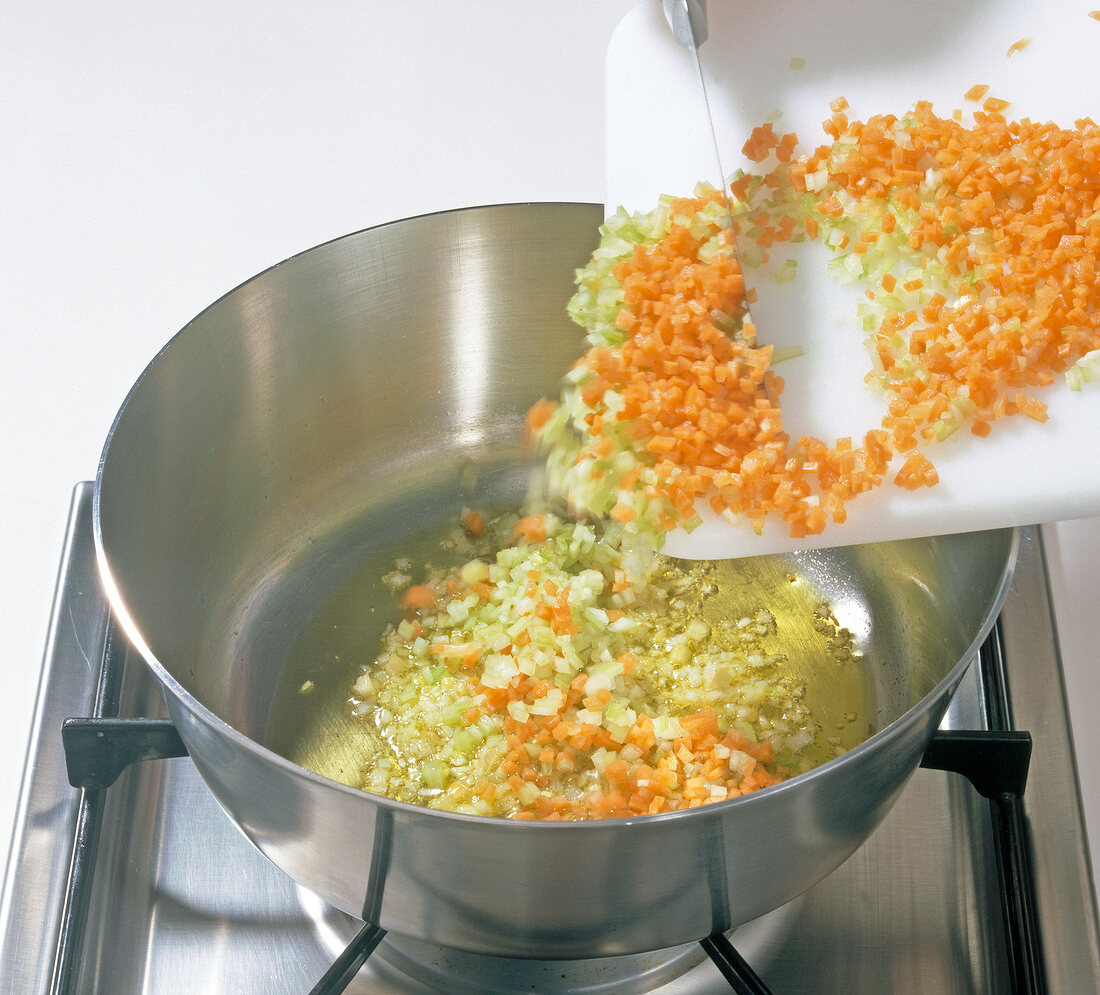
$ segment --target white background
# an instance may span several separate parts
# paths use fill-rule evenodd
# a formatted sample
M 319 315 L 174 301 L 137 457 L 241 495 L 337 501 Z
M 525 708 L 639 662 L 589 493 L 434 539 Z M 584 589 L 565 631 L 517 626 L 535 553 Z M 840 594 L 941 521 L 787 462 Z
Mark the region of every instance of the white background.
M 14 813 L 70 494 L 75 482 L 92 478 L 110 421 L 141 370 L 170 336 L 209 303 L 258 271 L 305 248 L 366 226 L 445 208 L 528 200 L 604 200 L 604 56 L 613 28 L 637 0 L 438 0 L 289 2 L 278 0 L 225 2 L 76 4 L 45 1 L 7 6 L 0 23 L 0 428 L 4 472 L 0 480 L 0 581 L 4 616 L 0 729 L 0 840 L 7 841 Z M 1100 839 L 1100 793 L 1095 604 L 1100 586 L 1100 521 L 1084 521 L 1048 529 L 1053 582 L 1088 814 Z

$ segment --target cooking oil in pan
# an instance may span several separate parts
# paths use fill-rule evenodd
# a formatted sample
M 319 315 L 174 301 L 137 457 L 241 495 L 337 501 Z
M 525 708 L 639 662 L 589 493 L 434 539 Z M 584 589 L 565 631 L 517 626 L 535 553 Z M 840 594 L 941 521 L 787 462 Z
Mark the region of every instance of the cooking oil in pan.
M 407 577 L 414 582 L 431 570 L 459 565 L 471 554 L 451 516 L 407 533 L 395 541 L 367 554 L 359 565 L 337 583 L 303 627 L 286 660 L 267 724 L 265 745 L 298 764 L 341 783 L 359 786 L 364 755 L 388 749 L 377 728 L 354 715 L 349 703 L 350 691 L 363 664 L 376 658 L 387 627 L 401 622 L 397 593 Z
M 669 559 L 662 561 L 662 588 L 673 593 L 659 604 L 660 619 L 650 621 L 653 640 L 648 652 L 690 663 L 692 651 L 680 636 L 690 628 L 713 651 L 749 652 L 765 659 L 755 661 L 763 698 L 765 682 L 780 684 L 784 692 L 774 699 L 786 703 L 778 712 L 754 701 L 752 688 L 723 713 L 726 718 L 750 720 L 765 737 L 771 724 L 813 730 L 794 757 L 777 757 L 799 771 L 814 767 L 860 744 L 871 731 L 868 717 L 875 714 L 859 646 L 814 585 L 781 556 L 694 563 Z M 290 654 L 268 726 L 266 745 L 297 763 L 339 782 L 362 786 L 365 759 L 387 753 L 394 763 L 402 760 L 377 726 L 355 710 L 351 692 L 357 676 L 378 654 L 387 627 L 400 621 L 397 591 L 406 584 L 419 582 L 432 570 L 459 565 L 475 553 L 450 518 L 417 531 L 372 554 L 334 588 L 304 628 Z M 652 680 L 649 690 L 655 699 L 681 691 L 665 667 L 664 676 Z
M 786 693 L 775 694 L 775 701 L 786 703 L 778 715 L 761 706 L 753 723 L 761 737 L 770 738 L 769 725 L 814 729 L 813 740 L 798 749 L 796 757 L 779 755 L 777 759 L 801 773 L 843 753 L 865 740 L 871 730 L 871 694 L 861 652 L 852 633 L 845 629 L 815 586 L 780 557 L 762 557 L 748 559 L 692 562 L 668 559 L 663 567 L 676 578 L 677 595 L 667 606 L 667 638 L 673 643 L 668 652 L 676 652 L 675 635 L 697 620 L 707 623 L 712 648 L 734 652 L 747 648 L 751 657 L 764 656 L 760 684 L 779 684 Z

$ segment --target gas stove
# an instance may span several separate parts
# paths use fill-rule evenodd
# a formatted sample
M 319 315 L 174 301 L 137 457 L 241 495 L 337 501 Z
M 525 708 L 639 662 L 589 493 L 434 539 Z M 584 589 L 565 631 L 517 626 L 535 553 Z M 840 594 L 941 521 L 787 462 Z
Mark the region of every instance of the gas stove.
M 842 867 L 789 904 L 727 935 L 751 969 L 750 980 L 728 980 L 724 958 L 695 943 L 641 955 L 580 962 L 492 959 L 387 934 L 347 984 L 348 993 L 569 991 L 690 995 L 736 990 L 794 993 L 914 991 L 948 993 L 1100 991 L 1100 936 L 1040 529 L 1026 529 L 1011 591 L 993 636 L 971 667 L 944 720 L 940 747 L 961 731 L 1007 729 L 1017 742 L 1030 732 L 1030 768 L 1020 797 L 995 785 L 984 798 L 968 779 L 942 769 L 918 769 L 882 826 Z M 363 925 L 296 885 L 255 850 L 227 819 L 186 757 L 134 764 L 107 789 L 81 791 L 69 785 L 60 729 L 65 719 L 94 713 L 104 658 L 113 657 L 121 669 L 117 712 L 122 716 L 164 717 L 163 704 L 144 664 L 115 629 L 96 572 L 91 526 L 91 485 L 75 489 L 0 912 L 0 992 L 309 992 L 327 975 Z M 984 753 L 962 764 L 976 782 L 988 771 Z M 930 752 L 925 767 L 957 767 Z M 74 900 L 74 874 L 86 882 Z

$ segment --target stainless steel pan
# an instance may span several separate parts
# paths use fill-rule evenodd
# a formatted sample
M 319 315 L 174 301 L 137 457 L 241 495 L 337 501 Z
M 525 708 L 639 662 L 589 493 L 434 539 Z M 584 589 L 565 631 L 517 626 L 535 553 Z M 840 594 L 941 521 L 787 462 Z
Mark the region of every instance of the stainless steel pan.
M 94 492 L 98 558 L 115 611 L 163 688 L 166 704 L 200 771 L 231 818 L 276 865 L 338 907 L 394 931 L 453 947 L 504 955 L 579 958 L 663 948 L 751 919 L 795 897 L 845 860 L 881 820 L 918 761 L 974 651 L 991 626 L 1007 589 L 1017 545 L 1014 531 L 999 531 L 795 554 L 757 566 L 796 570 L 854 618 L 874 699 L 875 736 L 845 756 L 775 788 L 699 810 L 604 823 L 536 824 L 445 814 L 372 796 L 308 771 L 275 752 L 287 714 L 279 708 L 290 650 L 328 595 L 356 565 L 429 519 L 469 503 L 520 495 L 530 466 L 521 441 L 524 411 L 539 396 L 556 393 L 559 377 L 582 350 L 581 334 L 564 315 L 574 273 L 594 247 L 603 211 L 594 205 L 543 204 L 488 207 L 415 218 L 350 235 L 283 262 L 226 295 L 182 330 L 151 363 L 126 400 L 107 440 Z

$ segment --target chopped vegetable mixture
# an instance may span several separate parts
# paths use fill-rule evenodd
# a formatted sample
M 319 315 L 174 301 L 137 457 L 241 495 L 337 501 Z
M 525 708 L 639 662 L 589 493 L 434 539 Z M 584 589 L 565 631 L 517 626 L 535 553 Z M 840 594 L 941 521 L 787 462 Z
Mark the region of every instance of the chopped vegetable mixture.
M 367 757 L 363 788 L 435 807 L 476 814 L 548 819 L 582 819 L 657 813 L 731 798 L 775 783 L 789 773 L 809 769 L 808 749 L 815 746 L 819 761 L 843 751 L 818 741 L 821 729 L 803 702 L 807 687 L 788 673 L 776 639 L 778 621 L 764 609 L 711 624 L 701 618 L 700 606 L 717 591 L 704 581 L 705 567 L 679 567 L 612 523 L 603 531 L 547 513 L 493 519 L 476 545 L 478 555 L 454 570 L 438 570 L 400 594 L 406 620 L 388 630 L 379 658 L 363 670 L 354 688 L 355 707 L 380 730 L 388 748 Z M 815 624 L 838 661 L 851 658 L 852 649 L 821 607 Z
M 939 482 L 930 449 L 965 424 L 975 436 L 987 436 L 998 419 L 1018 413 L 1043 422 L 1047 407 L 1035 394 L 1064 373 L 1073 388 L 1096 378 L 1100 361 L 1100 291 L 1094 267 L 1100 236 L 1100 129 L 1087 119 L 1069 129 L 1004 118 L 1005 101 L 986 96 L 972 123 L 938 116 L 927 102 L 906 113 L 849 122 L 844 99 L 835 101 L 825 128 L 834 141 L 796 160 L 794 135 L 778 136 L 770 124 L 755 129 L 743 152 L 769 168 L 763 174 L 738 174 L 731 186 L 731 205 L 741 259 L 751 269 L 783 242 L 818 239 L 831 249 L 830 273 L 840 282 L 866 288 L 860 318 L 868 335 L 869 386 L 884 395 L 884 416 L 859 439 L 789 438 L 779 405 L 783 384 L 745 315 L 744 285 L 738 265 L 723 249 L 730 225 L 722 196 L 704 188 L 692 199 L 668 199 L 647 216 L 615 215 L 603 228 L 601 245 L 582 274 L 570 312 L 587 330 L 590 349 L 571 372 L 559 403 L 544 402 L 531 413 L 552 469 L 552 489 L 565 494 L 576 512 L 613 517 L 640 534 L 694 526 L 696 502 L 706 499 L 715 511 L 759 530 L 768 516 L 780 516 L 794 537 L 821 533 L 830 521 L 845 522 L 848 502 L 892 476 L 895 484 L 913 491 Z M 794 272 L 781 265 L 776 278 L 791 279 Z
M 569 314 L 587 330 L 588 350 L 564 377 L 561 395 L 531 408 L 528 427 L 547 459 L 542 492 L 531 494 L 532 514 L 489 522 L 469 511 L 463 523 L 478 552 L 457 570 L 436 572 L 401 593 L 405 617 L 354 686 L 353 707 L 380 730 L 391 751 L 369 758 L 362 785 L 369 790 L 456 811 L 523 818 L 576 819 L 656 813 L 737 797 L 802 770 L 821 730 L 769 642 L 780 624 L 764 607 L 723 627 L 700 621 L 683 596 L 688 576 L 656 555 L 670 529 L 695 525 L 698 501 L 759 531 L 769 516 L 779 516 L 794 537 L 815 534 L 846 519 L 848 502 L 888 479 L 910 491 L 937 484 L 933 448 L 962 426 L 984 438 L 1000 418 L 1019 414 L 1043 422 L 1047 410 L 1036 394 L 1064 373 L 1073 388 L 1100 377 L 1100 313 L 1095 263 L 1100 235 L 1100 132 L 1090 120 L 1068 128 L 1005 119 L 1006 104 L 977 85 L 966 99 L 983 102 L 969 123 L 919 102 L 909 113 L 849 122 L 845 100 L 834 101 L 825 129 L 831 142 L 799 156 L 796 137 L 759 126 L 743 151 L 762 171 L 735 175 L 727 197 L 703 186 L 690 198 L 665 198 L 652 213 L 610 217 L 590 263 L 580 272 Z M 866 290 L 859 314 L 871 356 L 867 384 L 884 398 L 882 420 L 856 439 L 791 438 L 784 427 L 775 355 L 749 322 L 742 268 L 761 265 L 782 243 L 818 239 L 831 249 L 830 274 Z M 781 283 L 795 278 L 793 262 L 777 268 Z M 551 515 L 556 499 L 569 511 Z

